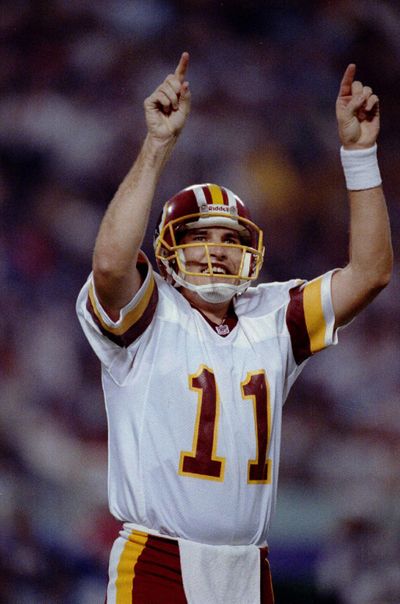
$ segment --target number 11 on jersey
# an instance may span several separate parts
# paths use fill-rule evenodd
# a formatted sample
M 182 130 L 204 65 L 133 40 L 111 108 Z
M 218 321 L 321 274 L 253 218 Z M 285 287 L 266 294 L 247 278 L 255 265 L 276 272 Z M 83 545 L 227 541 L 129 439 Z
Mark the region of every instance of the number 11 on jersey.
M 197 373 L 189 375 L 189 388 L 198 393 L 197 413 L 193 441 L 192 452 L 182 451 L 180 457 L 179 471 L 180 475 L 211 480 L 223 481 L 226 459 L 216 455 L 217 446 L 220 408 L 220 402 L 218 390 L 213 370 L 202 365 Z M 252 484 L 271 484 L 272 462 L 267 457 L 271 434 L 271 416 L 269 386 L 264 370 L 248 372 L 245 380 L 240 384 L 243 399 L 250 399 L 253 404 L 256 450 L 256 458 L 248 461 L 248 470 L 247 483 Z
M 248 461 L 248 483 L 259 484 L 271 484 L 272 464 L 271 459 L 267 459 L 271 435 L 271 413 L 269 384 L 266 378 L 264 370 L 253 372 L 248 372 L 246 380 L 241 383 L 242 394 L 243 398 L 252 400 L 255 424 L 256 446 L 256 459 Z

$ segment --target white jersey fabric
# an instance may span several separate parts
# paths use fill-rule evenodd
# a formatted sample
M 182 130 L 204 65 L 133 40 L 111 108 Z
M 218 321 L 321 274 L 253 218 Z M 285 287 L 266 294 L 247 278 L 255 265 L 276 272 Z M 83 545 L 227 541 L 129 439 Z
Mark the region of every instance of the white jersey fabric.
M 88 340 L 102 364 L 102 381 L 109 428 L 109 503 L 111 512 L 116 518 L 164 535 L 214 545 L 265 545 L 276 497 L 280 449 L 282 406 L 292 385 L 309 357 L 316 352 L 336 342 L 330 287 L 332 271 L 310 282 L 294 280 L 283 283 L 262 284 L 249 289 L 234 302 L 238 323 L 227 337 L 221 337 L 196 309 L 176 290 L 155 273 L 146 259 L 141 256 L 140 265 L 144 280 L 142 287 L 131 302 L 123 309 L 117 322 L 112 321 L 101 307 L 95 293 L 91 275 L 80 292 L 77 305 L 79 319 Z

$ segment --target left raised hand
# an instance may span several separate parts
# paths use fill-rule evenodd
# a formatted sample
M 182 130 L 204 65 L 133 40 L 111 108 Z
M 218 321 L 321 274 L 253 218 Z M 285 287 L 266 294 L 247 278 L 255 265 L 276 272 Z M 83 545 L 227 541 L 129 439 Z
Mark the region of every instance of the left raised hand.
M 365 86 L 359 81 L 354 80 L 356 69 L 355 64 L 350 64 L 347 68 L 342 79 L 336 103 L 336 114 L 340 140 L 343 146 L 348 149 L 362 149 L 370 147 L 375 144 L 379 131 L 380 124 L 379 105 L 379 100 L 372 90 L 369 86 Z

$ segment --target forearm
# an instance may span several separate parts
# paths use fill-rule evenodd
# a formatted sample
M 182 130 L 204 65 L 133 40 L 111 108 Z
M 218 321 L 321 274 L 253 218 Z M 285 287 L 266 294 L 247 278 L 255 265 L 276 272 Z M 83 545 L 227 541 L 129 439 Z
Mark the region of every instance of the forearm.
M 171 137 L 168 141 L 162 142 L 148 135 L 135 163 L 120 185 L 103 218 L 96 241 L 93 256 L 93 267 L 96 290 L 104 305 L 113 308 L 120 308 L 129 301 L 132 295 L 140 285 L 139 275 L 135 269 L 138 254 L 146 229 L 156 187 L 165 164 L 176 142 L 176 137 Z
M 357 191 L 348 191 L 350 207 L 350 252 L 349 265 L 354 277 L 363 281 L 366 287 L 378 290 L 386 285 L 389 281 L 392 268 L 392 249 L 388 214 L 382 186 L 370 189 Z
M 146 229 L 154 194 L 163 168 L 183 128 L 190 109 L 190 94 L 189 85 L 185 78 L 190 55 L 184 51 L 174 72 L 168 76 L 144 102 L 144 107 L 148 133 L 137 160 L 121 184 L 108 208 L 101 224 L 95 246 L 93 258 L 93 269 L 96 291 L 100 301 L 113 318 L 119 316 L 119 310 L 129 302 L 140 287 L 141 279 L 136 264 L 139 251 Z
M 381 186 L 370 189 L 354 191 L 348 191 L 350 207 L 350 227 L 349 262 L 345 268 L 334 273 L 332 283 L 332 295 L 337 327 L 347 323 L 365 307 L 389 283 L 392 267 L 392 251 L 389 220 L 384 196 Z

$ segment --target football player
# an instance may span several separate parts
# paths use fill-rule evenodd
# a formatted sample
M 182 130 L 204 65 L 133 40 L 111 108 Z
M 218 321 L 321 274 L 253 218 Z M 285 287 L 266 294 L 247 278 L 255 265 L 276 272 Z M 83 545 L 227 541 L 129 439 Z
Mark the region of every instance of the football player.
M 332 270 L 308 282 L 300 280 L 255 285 L 263 260 L 263 233 L 251 218 L 248 205 L 228 188 L 208 183 L 186 187 L 165 203 L 154 237 L 158 274 L 140 250 L 159 178 L 189 114 L 191 95 L 186 76 L 190 56 L 183 52 L 177 67 L 144 103 L 148 132 L 138 158 L 120 186 L 103 218 L 94 249 L 93 271 L 78 297 L 77 310 L 84 332 L 102 364 L 102 379 L 109 429 L 109 510 L 123 525 L 110 554 L 107 602 L 170 603 L 273 603 L 273 594 L 267 556 L 267 537 L 276 498 L 280 447 L 282 407 L 290 388 L 307 361 L 315 353 L 337 342 L 337 329 L 350 321 L 389 281 L 392 263 L 389 224 L 376 155 L 376 141 L 379 129 L 379 100 L 370 88 L 355 80 L 355 64 L 348 65 L 342 80 L 336 106 L 342 160 L 351 210 L 350 258 L 346 268 Z

